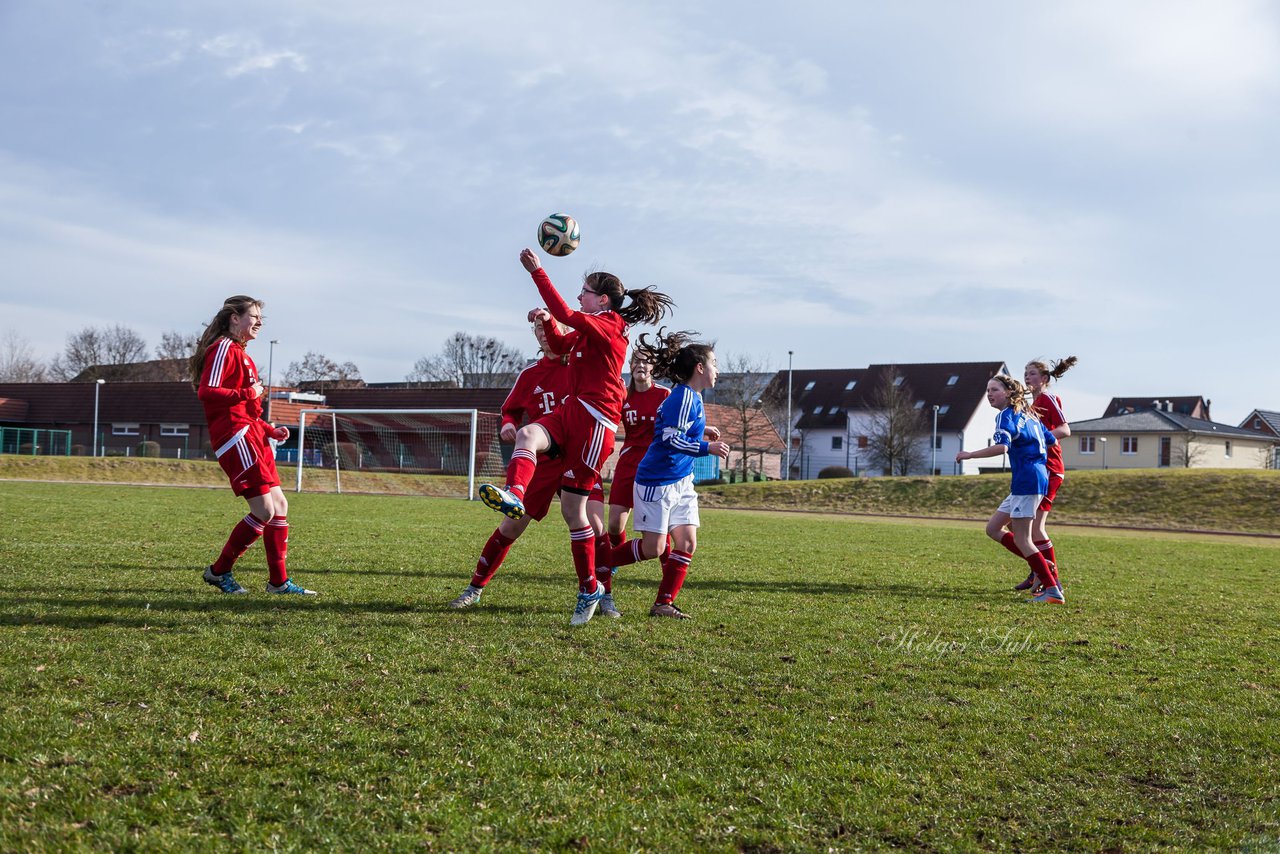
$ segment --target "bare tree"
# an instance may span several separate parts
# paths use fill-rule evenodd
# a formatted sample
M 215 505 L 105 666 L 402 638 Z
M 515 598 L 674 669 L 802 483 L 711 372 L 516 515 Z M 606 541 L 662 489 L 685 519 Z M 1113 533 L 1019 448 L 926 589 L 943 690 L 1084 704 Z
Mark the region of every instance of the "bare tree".
M 78 332 L 68 336 L 64 352 L 53 360 L 50 371 L 60 379 L 69 380 L 80 375 L 91 367 L 137 363 L 144 360 L 147 353 L 146 342 L 133 330 L 118 324 L 111 327 L 86 327 Z M 92 375 L 85 379 L 94 379 Z
M 456 332 L 444 345 L 438 355 L 419 358 L 405 380 L 412 382 L 454 382 L 459 387 L 504 387 L 510 385 L 527 360 L 520 351 L 495 338 L 470 335 L 464 332 Z
M 161 378 L 176 381 L 188 380 L 188 367 L 187 362 L 193 354 L 200 337 L 196 334 L 184 334 L 175 330 L 162 333 L 161 343 L 155 347 L 155 355 L 162 363 L 155 369 Z
M 41 382 L 47 379 L 47 369 L 36 357 L 29 341 L 10 329 L 0 339 L 0 382 Z
M 916 408 L 913 394 L 906 382 L 900 382 L 896 367 L 888 366 L 882 372 L 878 384 L 869 401 L 872 408 L 867 427 L 867 458 L 872 464 L 881 466 L 886 474 L 904 475 L 924 462 L 925 451 L 921 438 L 928 430 L 927 420 L 922 409 Z
M 1184 435 L 1181 442 L 1174 444 L 1172 452 L 1173 461 L 1185 468 L 1193 467 L 1203 460 L 1207 450 L 1204 445 L 1193 441 L 1193 435 L 1189 433 Z
M 350 388 L 363 386 L 363 381 L 358 368 L 353 362 L 337 363 L 320 353 L 309 350 L 299 362 L 291 362 L 284 375 L 285 384 L 300 388 L 307 388 L 322 392 L 329 388 Z
M 759 443 L 757 435 L 764 423 L 772 421 L 764 410 L 766 399 L 774 374 L 764 358 L 747 354 L 726 354 L 723 359 L 717 359 L 719 375 L 714 391 L 714 403 L 733 410 L 732 423 L 716 425 L 724 432 L 722 439 L 730 444 L 741 455 L 738 461 L 742 479 L 746 481 L 748 474 L 749 450 Z

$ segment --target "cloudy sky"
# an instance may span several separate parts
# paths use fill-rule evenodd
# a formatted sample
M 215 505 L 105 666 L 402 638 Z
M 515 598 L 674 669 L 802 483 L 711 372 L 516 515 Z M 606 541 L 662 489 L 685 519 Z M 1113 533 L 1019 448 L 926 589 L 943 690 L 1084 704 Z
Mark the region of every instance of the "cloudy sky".
M 166 330 L 199 331 L 228 294 L 246 292 L 264 299 L 276 373 L 311 349 L 358 365 L 368 381 L 396 381 L 457 330 L 494 336 L 533 352 L 524 314 L 537 297 L 517 258 L 544 214 L 565 210 L 580 219 L 584 243 L 574 255 L 545 263 L 567 294 L 588 267 L 613 270 L 631 287 L 657 285 L 680 303 L 674 323 L 718 340 L 720 351 L 804 369 L 924 362 L 1081 357 L 1058 387 L 1073 419 L 1096 418 L 1111 395 L 1205 395 L 1216 420 L 1235 424 L 1254 408 L 1280 409 L 1274 326 L 1280 214 L 1280 4 L 1258 0 L 1075 0 L 1069 3 L 829 0 L 534 4 L 504 0 L 466 4 L 381 0 L 95 0 L 0 0 L 0 333 L 16 331 L 47 359 L 84 325 L 125 324 L 154 344 Z

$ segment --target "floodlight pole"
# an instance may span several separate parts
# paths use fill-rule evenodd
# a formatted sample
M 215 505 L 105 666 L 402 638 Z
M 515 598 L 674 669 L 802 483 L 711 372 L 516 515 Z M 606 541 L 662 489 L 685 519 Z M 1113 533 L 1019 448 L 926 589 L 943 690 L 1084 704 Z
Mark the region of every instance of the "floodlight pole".
M 931 476 L 937 473 L 936 461 L 937 453 L 937 430 L 939 409 L 939 405 L 933 405 L 933 433 L 931 447 Z
M 274 339 L 269 341 L 269 358 L 267 390 L 267 400 L 265 410 L 265 421 L 271 423 L 271 397 L 273 370 L 273 365 L 274 347 L 279 341 Z
M 1099 437 L 1099 440 L 1102 444 L 1102 467 L 1105 471 L 1107 467 L 1106 459 L 1107 437 L 1103 436 L 1104 437 Z
M 93 423 L 92 446 L 92 456 L 96 458 L 98 454 L 99 404 L 99 392 L 101 385 L 105 384 L 105 380 L 100 378 L 95 381 L 94 388 L 95 392 L 94 397 L 94 410 Z
M 788 377 L 787 410 L 786 424 L 787 428 L 786 443 L 786 465 L 784 479 L 789 481 L 791 468 L 792 428 L 792 388 L 793 374 L 792 370 L 793 358 L 793 351 L 788 351 Z

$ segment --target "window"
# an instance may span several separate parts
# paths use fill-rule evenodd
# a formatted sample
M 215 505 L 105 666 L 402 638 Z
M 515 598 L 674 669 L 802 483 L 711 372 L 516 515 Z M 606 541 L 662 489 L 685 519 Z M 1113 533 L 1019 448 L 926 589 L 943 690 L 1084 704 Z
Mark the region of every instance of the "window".
M 934 448 L 940 450 L 942 447 L 943 436 L 939 434 L 934 436 Z
M 121 436 L 134 436 L 139 435 L 139 423 L 112 423 L 112 435 Z
M 162 423 L 160 426 L 160 436 L 189 436 L 189 424 L 166 424 Z
M 1092 436 L 1081 436 L 1079 440 L 1079 448 L 1081 454 L 1094 454 L 1096 451 L 1096 437 Z
M 833 416 L 839 412 L 839 408 L 835 406 L 831 406 L 827 414 Z
M 921 400 L 915 401 L 914 407 L 917 411 L 923 409 L 925 405 L 925 401 Z
M 809 381 L 806 385 L 804 389 L 805 392 L 811 391 L 816 385 L 816 381 Z
M 959 377 L 958 375 L 953 375 L 949 377 L 947 384 L 949 386 L 954 386 L 958 383 Z
M 845 387 L 845 391 L 850 391 L 854 389 L 857 384 L 857 380 L 850 380 Z
M 867 436 L 859 436 L 857 446 L 860 449 L 865 449 L 868 447 L 869 441 Z
M 901 386 L 905 381 L 905 376 L 897 376 L 894 381 L 893 386 L 897 387 Z
M 1232 454 L 1232 442 L 1229 440 L 1225 440 L 1225 457 L 1230 458 Z
M 1122 443 L 1121 454 L 1136 454 L 1138 451 L 1138 436 L 1126 436 L 1122 438 Z
M 949 404 L 944 404 L 939 406 L 938 413 L 940 415 L 946 414 L 949 410 Z
M 843 446 L 843 436 L 833 436 L 831 440 L 831 450 L 841 450 Z
M 1261 419 L 1259 418 L 1255 418 L 1253 424 L 1253 429 L 1260 430 L 1262 426 Z
M 823 408 L 820 404 L 813 409 L 813 415 L 821 415 Z

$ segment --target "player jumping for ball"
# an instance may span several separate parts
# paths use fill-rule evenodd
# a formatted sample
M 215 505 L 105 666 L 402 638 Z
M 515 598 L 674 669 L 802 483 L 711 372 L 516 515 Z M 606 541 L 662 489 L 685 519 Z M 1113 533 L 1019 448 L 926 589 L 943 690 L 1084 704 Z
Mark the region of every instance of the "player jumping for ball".
M 629 323 L 657 324 L 673 305 L 669 297 L 651 288 L 626 290 L 618 276 L 605 272 L 588 273 L 578 296 L 581 311 L 570 309 L 542 267 L 537 255 L 526 247 L 519 256 L 523 266 L 530 273 L 552 318 L 579 332 L 569 352 L 571 391 L 563 406 L 518 431 L 504 489 L 492 484 L 481 484 L 480 495 L 486 505 L 516 520 L 525 514 L 524 497 L 538 466 L 538 455 L 557 447 L 566 464 L 561 483 L 561 508 L 570 532 L 571 550 L 580 590 L 570 624 L 583 625 L 591 619 L 605 591 L 595 576 L 595 535 L 587 515 L 587 498 L 600 477 L 601 467 L 611 453 L 626 392 L 620 376 L 627 352 Z M 543 330 L 552 346 L 560 350 L 563 336 L 550 325 Z

